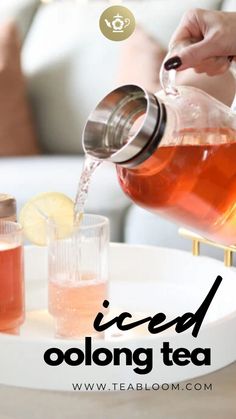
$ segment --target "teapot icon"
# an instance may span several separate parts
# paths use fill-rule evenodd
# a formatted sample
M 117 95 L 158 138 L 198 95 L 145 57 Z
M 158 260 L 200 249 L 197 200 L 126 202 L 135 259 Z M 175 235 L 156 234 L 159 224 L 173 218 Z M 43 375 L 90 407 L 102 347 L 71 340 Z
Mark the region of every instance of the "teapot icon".
M 129 18 L 125 18 L 118 13 L 117 15 L 113 16 L 113 19 L 110 23 L 106 18 L 105 21 L 106 25 L 110 28 L 111 28 L 113 33 L 123 33 L 125 28 L 127 28 L 130 24 L 131 22 Z

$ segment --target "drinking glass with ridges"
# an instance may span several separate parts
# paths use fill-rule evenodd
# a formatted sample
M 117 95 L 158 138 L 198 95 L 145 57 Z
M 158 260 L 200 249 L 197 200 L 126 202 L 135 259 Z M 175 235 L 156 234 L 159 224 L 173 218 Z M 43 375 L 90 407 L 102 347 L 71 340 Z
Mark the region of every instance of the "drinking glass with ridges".
M 63 225 L 49 224 L 49 252 L 48 256 L 49 264 L 49 312 L 53 316 L 55 321 L 56 337 L 69 338 L 81 338 L 85 336 L 90 336 L 102 338 L 102 334 L 96 332 L 93 326 L 93 322 L 98 312 L 103 310 L 102 302 L 108 298 L 108 255 L 109 233 L 109 222 L 107 218 L 102 216 L 84 214 L 83 218 L 79 225 L 70 226 Z

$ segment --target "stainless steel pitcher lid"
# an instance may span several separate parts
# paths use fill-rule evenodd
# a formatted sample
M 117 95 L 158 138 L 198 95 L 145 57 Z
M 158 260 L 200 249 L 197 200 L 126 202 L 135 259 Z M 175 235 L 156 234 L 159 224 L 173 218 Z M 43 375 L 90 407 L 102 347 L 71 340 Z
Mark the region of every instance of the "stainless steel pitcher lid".
M 148 92 L 139 86 L 131 85 L 125 85 L 116 89 L 103 98 L 90 115 L 85 126 L 83 134 L 83 146 L 85 153 L 99 160 L 108 160 L 114 163 L 121 164 L 133 159 L 141 153 L 142 155 L 142 160 L 153 152 L 153 139 L 155 136 L 155 145 L 161 139 L 164 129 L 163 122 L 165 122 L 165 109 L 163 104 L 158 101 L 154 94 Z M 146 147 L 151 141 L 152 147 Z

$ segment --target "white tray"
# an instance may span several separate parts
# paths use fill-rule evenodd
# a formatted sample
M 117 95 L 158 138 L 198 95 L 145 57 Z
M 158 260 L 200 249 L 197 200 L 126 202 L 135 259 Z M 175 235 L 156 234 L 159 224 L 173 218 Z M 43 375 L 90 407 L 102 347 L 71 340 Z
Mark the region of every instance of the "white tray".
M 153 347 L 153 369 L 148 375 L 138 375 L 133 370 L 136 365 L 130 366 L 122 365 L 118 367 L 112 365 L 100 367 L 95 365 L 71 367 L 64 363 L 57 367 L 50 367 L 44 361 L 43 356 L 46 349 L 56 346 L 64 351 L 70 347 L 84 348 L 84 341 L 64 340 L 54 339 L 53 322 L 47 312 L 47 255 L 45 249 L 31 246 L 25 248 L 26 264 L 26 301 L 27 309 L 26 322 L 22 328 L 20 337 L 0 334 L 0 384 L 38 389 L 63 390 L 72 391 L 72 383 L 106 383 L 108 391 L 114 389 L 113 382 L 130 383 L 142 383 L 150 387 L 153 383 L 166 383 L 177 382 L 203 375 L 223 367 L 236 360 L 236 268 L 224 268 L 223 263 L 206 257 L 193 257 L 189 252 L 145 246 L 135 246 L 112 244 L 110 251 L 111 278 L 110 297 L 110 307 L 119 313 L 126 310 L 138 317 L 163 311 L 169 320 L 188 311 L 193 312 L 198 308 L 210 289 L 217 275 L 223 275 L 223 281 L 211 305 L 197 340 L 191 336 L 191 329 L 179 335 L 172 329 L 156 335 L 150 335 L 144 326 L 116 337 L 112 334 L 114 330 L 108 333 L 105 340 L 93 341 L 93 348 L 104 347 L 109 348 L 126 346 L 134 350 L 139 347 Z M 160 349 L 164 341 L 168 341 L 173 348 L 185 347 L 190 350 L 199 347 L 210 347 L 212 352 L 212 366 L 165 366 L 160 355 Z

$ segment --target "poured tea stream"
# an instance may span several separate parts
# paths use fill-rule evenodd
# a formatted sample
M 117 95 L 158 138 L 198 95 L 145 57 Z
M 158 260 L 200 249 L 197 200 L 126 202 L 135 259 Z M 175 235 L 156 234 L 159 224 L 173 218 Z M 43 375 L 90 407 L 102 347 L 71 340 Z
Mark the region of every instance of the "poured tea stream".
M 74 212 L 74 222 L 79 225 L 82 220 L 84 212 L 84 208 L 87 200 L 89 187 L 91 179 L 92 176 L 97 167 L 101 164 L 101 161 L 97 160 L 92 157 L 87 155 L 85 158 L 85 160 L 78 187 L 78 188 L 75 201 Z

